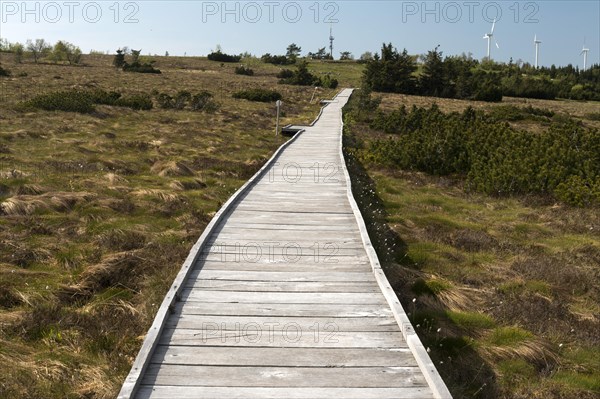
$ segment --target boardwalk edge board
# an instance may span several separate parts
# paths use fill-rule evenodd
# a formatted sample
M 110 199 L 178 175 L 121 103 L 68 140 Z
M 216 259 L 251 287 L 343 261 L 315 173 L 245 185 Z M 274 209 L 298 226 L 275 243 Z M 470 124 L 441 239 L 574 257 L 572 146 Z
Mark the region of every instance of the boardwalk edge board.
M 215 215 L 200 237 L 191 249 L 179 272 L 164 299 L 146 336 L 139 352 L 133 364 L 129 374 L 126 378 L 118 395 L 118 399 L 126 399 L 133 398 L 140 384 L 142 377 L 150 362 L 151 357 L 156 347 L 169 315 L 174 305 L 180 298 L 181 292 L 185 287 L 185 283 L 196 262 L 205 246 L 208 245 L 208 238 L 213 234 L 220 223 L 229 213 L 239 198 L 248 192 L 272 165 L 282 152 L 298 138 L 306 129 L 301 129 L 294 136 L 280 146 L 262 168 L 240 188 L 234 193 Z M 327 104 L 322 107 L 318 116 L 309 126 L 315 125 Z
M 354 198 L 352 191 L 352 184 L 343 153 L 343 136 L 344 126 L 343 111 L 340 115 L 341 121 L 339 150 L 341 167 L 347 182 L 347 196 L 356 219 L 362 240 L 377 281 L 383 294 L 391 308 L 394 316 L 408 345 L 412 352 L 428 384 L 432 390 L 436 398 L 443 399 L 451 399 L 452 397 L 446 385 L 443 381 L 430 357 L 415 331 L 405 311 L 385 275 L 381 267 L 378 257 L 369 237 L 365 223 L 359 208 Z

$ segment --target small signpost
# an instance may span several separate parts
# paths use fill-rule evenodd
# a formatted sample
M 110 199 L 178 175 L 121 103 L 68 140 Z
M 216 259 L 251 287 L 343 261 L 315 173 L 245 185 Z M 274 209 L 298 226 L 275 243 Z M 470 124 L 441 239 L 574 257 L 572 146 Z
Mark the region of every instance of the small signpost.
M 312 104 L 316 93 L 318 89 L 318 87 L 315 87 L 310 101 L 310 104 Z
M 276 103 L 277 111 L 276 126 L 276 130 L 275 131 L 277 136 L 279 133 L 279 123 L 280 113 L 280 109 L 282 105 L 282 101 L 281 100 L 277 100 Z

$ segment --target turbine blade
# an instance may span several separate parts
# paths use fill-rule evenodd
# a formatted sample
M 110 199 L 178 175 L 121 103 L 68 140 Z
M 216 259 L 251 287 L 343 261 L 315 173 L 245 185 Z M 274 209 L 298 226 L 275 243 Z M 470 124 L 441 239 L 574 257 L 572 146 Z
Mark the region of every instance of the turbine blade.
M 495 46 L 499 49 L 500 48 L 499 45 L 496 40 L 494 40 Z
M 495 27 L 496 19 L 494 19 L 493 22 L 491 32 L 491 34 L 493 34 Z

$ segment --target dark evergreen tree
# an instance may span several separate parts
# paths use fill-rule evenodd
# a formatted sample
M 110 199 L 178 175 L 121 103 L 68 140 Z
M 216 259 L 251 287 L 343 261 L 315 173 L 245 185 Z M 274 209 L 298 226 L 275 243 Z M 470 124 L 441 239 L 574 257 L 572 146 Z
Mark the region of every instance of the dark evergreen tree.
M 121 68 L 124 66 L 125 62 L 125 55 L 123 51 L 124 50 L 119 49 L 115 52 L 118 54 L 115 54 L 113 61 L 113 65 L 117 68 Z

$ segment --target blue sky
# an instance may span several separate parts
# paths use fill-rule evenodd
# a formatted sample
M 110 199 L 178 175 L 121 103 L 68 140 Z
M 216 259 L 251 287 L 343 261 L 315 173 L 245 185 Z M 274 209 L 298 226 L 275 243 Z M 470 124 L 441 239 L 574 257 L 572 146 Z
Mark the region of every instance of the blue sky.
M 232 2 L 214 1 L 91 1 L 81 0 L 33 1 L 12 1 L 0 0 L 0 36 L 12 42 L 40 38 L 50 41 L 67 40 L 81 47 L 84 52 L 95 50 L 112 52 L 119 47 L 141 48 L 143 54 L 200 55 L 205 55 L 219 44 L 228 53 L 250 52 L 257 55 L 265 53 L 281 54 L 292 41 L 302 47 L 303 54 L 328 45 L 329 27 L 333 26 L 334 54 L 347 50 L 358 56 L 366 51 L 378 51 L 382 42 L 391 42 L 400 49 L 406 48 L 412 54 L 422 54 L 439 44 L 444 54 L 472 53 L 475 58 L 485 57 L 486 43 L 482 36 L 491 29 L 491 21 L 497 17 L 495 36 L 500 48 L 492 47 L 492 58 L 506 62 L 511 57 L 533 63 L 534 55 L 533 37 L 536 33 L 541 41 L 540 65 L 582 65 L 583 58 L 580 54 L 584 41 L 590 50 L 588 64 L 600 62 L 600 1 L 427 1 L 293 1 L 269 0 Z

